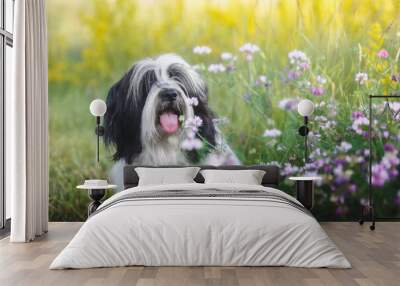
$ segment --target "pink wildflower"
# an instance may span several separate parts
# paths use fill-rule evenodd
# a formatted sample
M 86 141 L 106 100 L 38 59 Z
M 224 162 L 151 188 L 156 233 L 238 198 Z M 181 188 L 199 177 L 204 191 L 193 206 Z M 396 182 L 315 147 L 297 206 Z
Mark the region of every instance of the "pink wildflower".
M 388 58 L 389 56 L 389 52 L 385 49 L 381 49 L 377 54 L 378 57 L 384 59 Z
M 324 89 L 323 87 L 313 86 L 312 86 L 310 90 L 311 90 L 311 92 L 313 95 L 320 96 L 324 94 Z

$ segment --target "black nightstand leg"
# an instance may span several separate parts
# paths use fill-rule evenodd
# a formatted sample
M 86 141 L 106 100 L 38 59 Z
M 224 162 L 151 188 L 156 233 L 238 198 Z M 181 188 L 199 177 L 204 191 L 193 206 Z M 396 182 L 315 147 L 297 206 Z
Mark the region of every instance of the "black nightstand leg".
M 105 195 L 106 191 L 105 189 L 90 189 L 92 190 L 88 190 L 88 194 L 92 201 L 88 206 L 88 217 L 94 212 L 95 212 L 98 207 L 99 207 L 101 203 L 101 198 L 102 200 Z
M 308 181 L 298 181 L 296 182 L 297 188 L 297 192 L 296 197 L 297 195 L 297 200 L 301 202 L 308 210 L 312 209 L 314 205 L 314 182 L 310 180 L 306 180 Z
M 375 214 L 374 207 L 371 203 L 370 205 L 362 206 L 361 215 L 359 222 L 360 225 L 363 225 L 365 221 L 371 221 L 370 230 L 375 230 Z

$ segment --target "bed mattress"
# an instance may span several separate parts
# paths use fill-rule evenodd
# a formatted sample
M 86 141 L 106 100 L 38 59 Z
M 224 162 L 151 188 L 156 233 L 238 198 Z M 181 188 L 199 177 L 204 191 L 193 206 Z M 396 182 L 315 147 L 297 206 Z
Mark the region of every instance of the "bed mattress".
M 153 266 L 277 266 L 351 268 L 350 264 L 343 254 L 330 239 L 315 219 L 296 199 L 277 189 L 252 185 L 224 184 L 192 184 L 135 187 L 119 193 L 106 200 L 84 224 L 72 240 L 51 264 L 50 269 L 109 267 L 136 265 Z

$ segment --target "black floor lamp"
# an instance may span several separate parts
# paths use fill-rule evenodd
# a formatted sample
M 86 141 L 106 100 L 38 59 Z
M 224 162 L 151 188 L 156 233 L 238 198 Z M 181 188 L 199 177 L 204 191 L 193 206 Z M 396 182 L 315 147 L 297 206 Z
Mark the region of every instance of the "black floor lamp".
M 97 137 L 96 160 L 99 165 L 99 151 L 100 147 L 99 145 L 100 137 L 104 135 L 104 128 L 101 124 L 101 118 L 105 113 L 107 111 L 107 107 L 105 102 L 100 99 L 96 99 L 91 102 L 90 107 L 90 111 L 92 115 L 96 117 L 96 126 L 95 133 Z
M 299 128 L 299 134 L 304 137 L 304 165 L 308 163 L 309 162 L 308 141 L 308 136 L 309 132 L 308 121 L 309 117 L 314 111 L 314 106 L 313 102 L 307 99 L 303 99 L 305 100 L 301 100 L 298 104 L 298 113 L 302 116 L 304 117 L 304 125 Z
M 373 223 L 369 226 L 371 230 L 375 230 L 375 213 L 373 197 L 372 190 L 372 118 L 372 100 L 379 98 L 383 98 L 388 100 L 391 99 L 400 99 L 400 95 L 369 95 L 369 118 L 368 137 L 369 151 L 368 180 L 368 206 L 362 206 L 362 213 L 359 222 L 362 225 L 364 222 L 366 217 L 369 217 L 369 220 Z M 397 113 L 392 114 L 395 119 L 399 115 L 400 111 L 395 112 Z

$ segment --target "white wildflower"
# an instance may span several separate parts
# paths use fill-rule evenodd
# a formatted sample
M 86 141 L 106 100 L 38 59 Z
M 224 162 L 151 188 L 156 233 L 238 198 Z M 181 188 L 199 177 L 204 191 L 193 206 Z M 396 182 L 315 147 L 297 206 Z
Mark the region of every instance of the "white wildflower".
M 181 144 L 181 148 L 184 150 L 189 150 L 187 151 L 193 150 L 197 150 L 202 148 L 203 144 L 201 140 L 197 138 L 186 138 L 188 139 L 184 139 Z
M 210 47 L 206 46 L 197 46 L 193 48 L 193 53 L 201 55 L 205 54 L 209 54 L 213 51 L 212 50 Z
M 222 52 L 220 58 L 224 61 L 234 60 L 234 55 L 233 57 L 232 53 L 227 52 L 223 52 L 223 54 Z
M 273 138 L 278 137 L 283 133 L 281 131 L 275 128 L 271 129 L 269 129 L 265 130 L 263 136 L 265 137 L 269 137 Z
M 316 77 L 316 81 L 320 84 L 323 85 L 327 82 L 326 78 L 322 77 L 324 76 L 319 75 Z
M 247 54 L 253 54 L 260 51 L 260 49 L 257 45 L 250 43 L 246 43 L 240 47 L 239 51 Z
M 210 64 L 208 68 L 208 71 L 212 73 L 217 73 L 224 72 L 226 71 L 226 67 L 222 64 Z
M 311 63 L 310 62 L 310 61 L 306 54 L 303 52 L 298 50 L 294 50 L 290 52 L 289 51 L 288 56 L 290 64 L 295 65 L 301 66 L 302 65 Z
M 348 142 L 344 141 L 337 147 L 337 150 L 343 152 L 347 152 L 352 148 L 352 144 Z
M 201 126 L 203 122 L 201 118 L 198 116 L 194 116 L 194 117 L 187 119 L 184 123 L 184 127 L 188 129 L 190 129 L 194 132 L 197 132 L 199 127 Z
M 189 97 L 188 100 L 189 105 L 193 106 L 197 106 L 199 103 L 198 98 L 194 97 Z
M 355 81 L 359 83 L 361 85 L 365 84 L 368 80 L 368 74 L 363 72 L 358 72 L 355 76 Z

